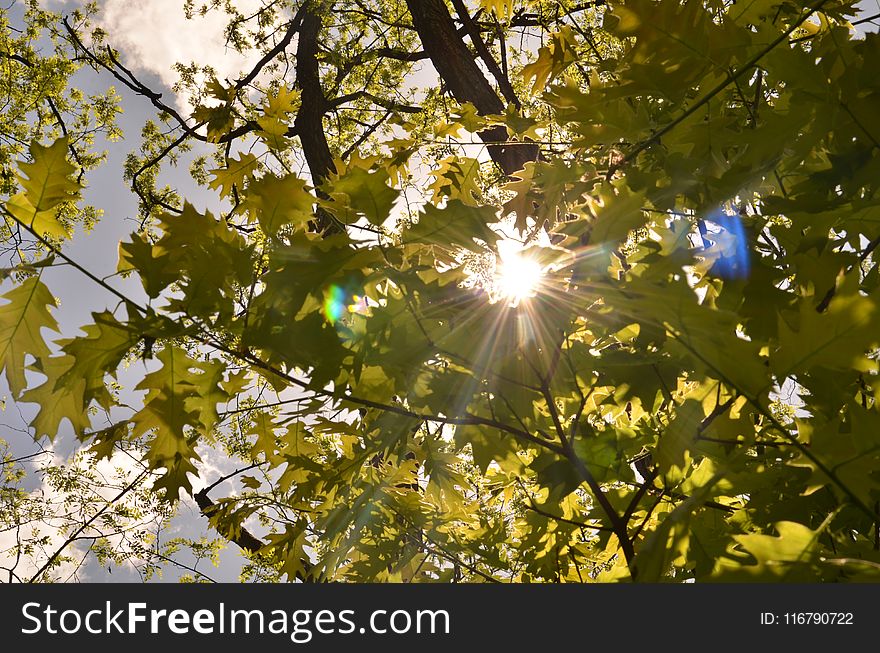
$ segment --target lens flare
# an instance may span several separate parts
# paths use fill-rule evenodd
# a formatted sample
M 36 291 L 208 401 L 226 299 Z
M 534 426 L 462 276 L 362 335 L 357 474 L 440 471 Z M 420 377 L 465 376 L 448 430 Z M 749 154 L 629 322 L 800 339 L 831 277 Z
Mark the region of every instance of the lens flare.
M 364 316 L 370 316 L 370 299 L 364 295 L 354 294 L 342 287 L 334 284 L 325 291 L 322 311 L 325 318 L 330 324 L 335 325 L 348 314 L 354 314 Z
M 721 208 L 707 215 L 706 219 L 712 228 L 710 236 L 718 255 L 713 267 L 713 271 L 723 278 L 736 279 L 749 277 L 750 261 L 748 239 L 740 216 L 735 213 L 727 213 Z
M 332 285 L 325 293 L 323 308 L 323 312 L 326 319 L 333 325 L 344 316 L 347 310 L 346 293 L 342 288 L 336 285 Z

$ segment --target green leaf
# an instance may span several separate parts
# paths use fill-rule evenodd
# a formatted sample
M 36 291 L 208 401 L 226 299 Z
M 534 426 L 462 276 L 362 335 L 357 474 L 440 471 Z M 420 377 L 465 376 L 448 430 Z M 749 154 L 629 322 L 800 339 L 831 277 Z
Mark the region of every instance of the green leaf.
M 362 165 L 350 164 L 342 175 L 333 178 L 325 183 L 323 189 L 335 201 L 324 203 L 324 206 L 343 222 L 350 223 L 363 216 L 373 225 L 380 226 L 388 219 L 399 192 L 388 185 L 389 173 L 381 168 L 372 172 Z
M 33 162 L 20 164 L 19 180 L 24 191 L 13 196 L 6 202 L 6 209 L 14 218 L 40 235 L 55 238 L 65 238 L 68 234 L 66 227 L 58 220 L 58 209 L 60 205 L 78 199 L 81 185 L 71 177 L 77 169 L 67 161 L 68 142 L 66 137 L 56 140 L 51 146 L 43 146 L 35 141 L 29 146 Z
M 256 156 L 250 153 L 243 153 L 237 158 L 231 158 L 227 159 L 225 168 L 214 169 L 210 171 L 215 177 L 208 185 L 210 189 L 219 189 L 221 197 L 227 197 L 233 194 L 233 187 L 242 192 L 245 179 L 252 177 L 258 166 L 258 160 Z
M 814 473 L 803 491 L 811 493 L 826 484 L 835 489 L 836 485 L 827 472 L 833 473 L 838 482 L 866 502 L 874 501 L 880 486 L 880 476 L 877 472 L 880 467 L 880 413 L 858 406 L 851 406 L 846 420 L 839 417 L 830 421 L 820 417 L 797 420 L 798 438 L 808 446 L 810 456 L 802 452 L 791 465 L 809 468 Z
M 200 460 L 194 448 L 195 434 L 204 429 L 204 423 L 216 421 L 215 406 L 210 405 L 211 395 L 199 397 L 198 387 L 211 386 L 217 382 L 217 376 L 208 374 L 204 381 L 194 369 L 199 369 L 200 364 L 189 357 L 186 352 L 177 347 L 167 346 L 156 356 L 163 365 L 160 369 L 150 373 L 137 385 L 137 389 L 147 390 L 143 408 L 132 417 L 132 437 L 150 436 L 147 445 L 146 459 L 151 470 L 165 469 L 153 487 L 163 491 L 165 500 L 177 501 L 181 489 L 191 493 L 192 485 L 187 475 L 198 473 L 194 463 Z
M 722 474 L 714 473 L 708 480 L 691 492 L 690 496 L 676 506 L 669 514 L 664 516 L 657 528 L 650 532 L 640 547 L 636 560 L 639 581 L 648 583 L 661 581 L 668 578 L 670 569 L 674 567 L 686 567 L 692 533 L 691 524 L 695 514 L 702 508 L 706 500 L 710 498 L 715 487 L 722 478 Z
M 515 2 L 515 0 L 479 0 L 480 6 L 486 10 L 494 12 L 497 17 L 502 21 L 507 19 L 512 15 Z
M 547 161 L 530 162 L 525 164 L 524 169 L 513 175 L 516 180 L 504 185 L 504 190 L 516 193 L 515 197 L 503 205 L 503 215 L 515 210 L 517 217 L 515 225 L 520 232 L 525 232 L 528 228 L 527 218 L 536 217 L 538 223 L 547 219 L 551 225 L 582 203 L 584 194 L 590 194 L 591 185 L 583 180 L 589 168 L 581 163 L 558 159 Z M 587 227 L 582 221 L 581 226 Z
M 497 213 L 493 207 L 471 207 L 457 200 L 450 200 L 443 209 L 431 204 L 426 205 L 419 217 L 419 221 L 403 234 L 404 242 L 427 244 L 447 248 L 459 247 L 479 253 L 485 252 L 487 247 L 494 248 L 500 236 L 488 226 L 497 221 Z
M 482 193 L 480 186 L 480 165 L 477 159 L 465 157 L 449 157 L 439 162 L 439 167 L 429 173 L 434 177 L 434 181 L 428 186 L 433 192 L 434 201 L 439 202 L 445 199 L 458 201 L 470 206 L 478 206 Z
M 133 233 L 131 243 L 121 243 L 119 270 L 137 269 L 147 293 L 155 297 L 171 284 L 177 283 L 177 291 L 169 299 L 168 312 L 181 311 L 194 315 L 214 316 L 218 313 L 226 315 L 234 312 L 233 301 L 239 288 L 252 281 L 253 270 L 251 257 L 253 250 L 236 231 L 224 221 L 217 221 L 210 212 L 202 213 L 186 202 L 180 214 L 161 214 L 159 224 L 164 233 L 153 245 L 139 235 Z M 279 210 L 288 211 L 291 206 Z
M 285 84 L 281 84 L 274 93 L 269 93 L 264 108 L 264 112 L 269 115 L 276 116 L 283 116 L 297 110 L 300 98 L 300 92 L 298 89 L 290 88 Z
M 687 454 L 696 443 L 700 425 L 705 415 L 701 402 L 693 399 L 689 399 L 677 408 L 675 417 L 663 432 L 659 439 L 658 445 L 654 453 L 654 459 L 657 464 L 661 474 L 667 474 L 674 466 L 683 471 L 688 461 Z
M 248 206 L 254 210 L 258 221 L 266 234 L 274 235 L 283 227 L 291 224 L 295 226 L 303 225 L 313 217 L 312 210 L 315 199 L 306 189 L 306 183 L 294 175 L 287 175 L 282 178 L 269 174 L 251 183 L 248 195 Z
M 545 88 L 547 84 L 554 80 L 572 64 L 578 61 L 577 42 L 574 32 L 570 26 L 563 26 L 559 31 L 550 35 L 548 45 L 539 48 L 537 59 L 523 68 L 522 74 L 526 83 L 531 83 L 531 93 L 535 95 Z
M 37 361 L 29 368 L 45 375 L 48 379 L 42 384 L 28 390 L 19 398 L 21 402 L 38 404 L 39 408 L 37 415 L 31 421 L 30 425 L 34 430 L 34 438 L 46 437 L 53 439 L 58 435 L 61 422 L 67 419 L 77 434 L 82 436 L 90 427 L 90 421 L 87 410 L 87 404 L 84 400 L 87 387 L 86 379 L 77 376 L 60 385 L 59 379 L 67 374 L 75 362 L 75 358 L 68 356 L 52 356 Z
M 120 363 L 141 338 L 135 333 L 125 324 L 120 322 L 108 311 L 91 314 L 95 323 L 81 327 L 85 335 L 74 338 L 62 340 L 58 342 L 69 361 L 64 372 L 58 377 L 49 377 L 53 382 L 53 391 L 57 392 L 77 386 L 81 380 L 83 384 L 80 404 L 86 408 L 95 398 L 106 410 L 111 408 L 113 401 L 105 387 L 104 379 L 106 375 L 115 376 Z
M 244 486 L 250 489 L 258 489 L 262 486 L 262 482 L 256 478 L 251 476 L 246 475 L 241 477 L 241 481 Z
M 642 210 L 645 204 L 645 197 L 639 193 L 633 193 L 626 185 L 619 185 L 615 188 L 609 185 L 602 187 L 598 195 L 598 201 L 591 205 L 593 220 L 590 231 L 590 240 L 591 244 L 615 247 L 626 238 L 630 231 L 644 225 L 646 221 L 645 212 Z
M 867 371 L 870 365 L 865 354 L 880 341 L 878 327 L 876 298 L 862 296 L 858 291 L 856 275 L 851 275 L 838 290 L 824 313 L 819 313 L 811 300 L 800 301 L 800 310 L 792 326 L 780 316 L 779 325 L 779 348 L 771 355 L 771 365 L 780 378 L 819 367 L 834 369 L 856 369 Z
M 287 575 L 289 581 L 308 576 L 304 562 L 310 559 L 305 550 L 307 542 L 305 535 L 305 522 L 297 524 L 288 524 L 284 533 L 278 533 L 272 534 L 267 537 L 268 542 L 261 551 L 280 561 L 280 572 Z
M 116 444 L 128 438 L 129 434 L 128 422 L 119 422 L 92 434 L 92 444 L 89 448 L 89 452 L 94 453 L 98 460 L 111 458 L 115 452 Z
M 776 536 L 759 533 L 752 533 L 733 536 L 739 545 L 755 560 L 755 564 L 749 564 L 744 560 L 739 564 L 734 563 L 731 558 L 720 558 L 713 574 L 714 580 L 739 582 L 748 581 L 777 582 L 783 581 L 794 582 L 813 582 L 816 577 L 815 567 L 819 564 L 819 539 L 830 521 L 830 517 L 815 530 L 803 524 L 789 521 L 780 521 L 775 524 Z
M 58 332 L 58 324 L 48 309 L 57 307 L 55 299 L 45 285 L 36 277 L 31 277 L 2 296 L 8 302 L 0 307 L 0 371 L 5 370 L 8 384 L 13 394 L 17 396 L 26 388 L 25 369 L 25 361 L 28 355 L 42 361 L 49 357 L 50 352 L 41 333 L 43 327 Z

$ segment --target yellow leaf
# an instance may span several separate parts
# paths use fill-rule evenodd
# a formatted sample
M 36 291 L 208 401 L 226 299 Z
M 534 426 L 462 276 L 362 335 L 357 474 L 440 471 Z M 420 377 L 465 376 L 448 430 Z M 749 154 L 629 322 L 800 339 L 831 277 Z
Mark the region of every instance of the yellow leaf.
M 255 155 L 248 153 L 244 153 L 238 158 L 228 158 L 226 164 L 226 168 L 214 169 L 210 171 L 215 177 L 209 184 L 209 188 L 214 189 L 220 189 L 221 196 L 225 197 L 231 195 L 234 186 L 241 190 L 244 180 L 248 177 L 252 176 L 258 165 L 258 161 Z
M 31 143 L 30 150 L 33 162 L 19 164 L 21 171 L 18 176 L 23 191 L 11 197 L 6 204 L 6 210 L 15 219 L 41 236 L 47 235 L 53 238 L 63 238 L 67 236 L 67 229 L 58 220 L 58 209 L 63 203 L 77 200 L 81 185 L 71 177 L 77 169 L 67 161 L 67 137 L 56 140 L 51 146 L 45 147 L 36 142 Z

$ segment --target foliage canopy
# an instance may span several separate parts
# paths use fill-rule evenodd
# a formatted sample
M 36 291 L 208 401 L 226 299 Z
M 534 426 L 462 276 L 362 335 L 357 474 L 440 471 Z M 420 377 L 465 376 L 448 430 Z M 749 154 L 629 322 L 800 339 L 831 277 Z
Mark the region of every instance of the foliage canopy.
M 181 87 L 193 100 L 190 115 L 169 104 L 130 74 L 110 35 L 91 30 L 86 12 L 61 19 L 32 8 L 28 19 L 49 29 L 57 46 L 153 103 L 161 114 L 125 167 L 139 203 L 143 227 L 118 245 L 119 273 L 140 280 L 143 296 L 92 276 L 120 299 L 74 336 L 54 341 L 56 300 L 40 278 L 45 267 L 64 263 L 88 275 L 88 265 L 64 253 L 89 152 L 73 133 L 89 131 L 89 112 L 57 140 L 35 138 L 4 194 L 5 237 L 19 252 L 0 311 L 0 361 L 15 401 L 39 404 L 31 434 L 52 439 L 68 428 L 97 460 L 126 452 L 143 461 L 137 487 L 165 510 L 192 498 L 213 530 L 248 554 L 247 578 L 323 581 L 780 581 L 876 579 L 880 564 L 880 374 L 880 274 L 873 255 L 880 238 L 880 37 L 853 33 L 854 1 L 574 0 L 297 0 L 267 3 L 256 15 L 238 13 L 233 3 L 189 4 L 190 12 L 229 12 L 228 43 L 261 56 L 254 69 L 231 81 L 183 65 Z M 194 179 L 216 196 L 213 205 L 200 208 L 158 177 L 192 146 Z M 2 66 L 39 66 L 62 80 L 73 71 L 0 25 L 8 52 Z M 218 479 L 206 474 L 203 459 L 217 453 L 241 462 L 239 473 Z M 526 258 L 535 278 L 517 277 L 518 291 L 497 276 Z M 143 360 L 147 369 L 133 389 L 119 387 L 119 371 Z M 4 136 L 34 121 L 2 113 Z M 54 556 L 36 577 L 50 580 L 64 556 Z M 219 482 L 236 484 L 227 497 L 215 496 Z

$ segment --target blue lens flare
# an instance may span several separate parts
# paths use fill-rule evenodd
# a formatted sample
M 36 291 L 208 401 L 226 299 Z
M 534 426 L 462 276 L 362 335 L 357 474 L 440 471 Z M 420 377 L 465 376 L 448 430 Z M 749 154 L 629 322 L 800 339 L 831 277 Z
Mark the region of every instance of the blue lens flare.
M 719 208 L 706 216 L 707 227 L 709 231 L 708 238 L 714 242 L 712 248 L 716 253 L 717 257 L 712 268 L 713 273 L 723 278 L 734 279 L 748 278 L 750 271 L 750 250 L 747 235 L 740 215 L 736 213 L 729 213 Z

